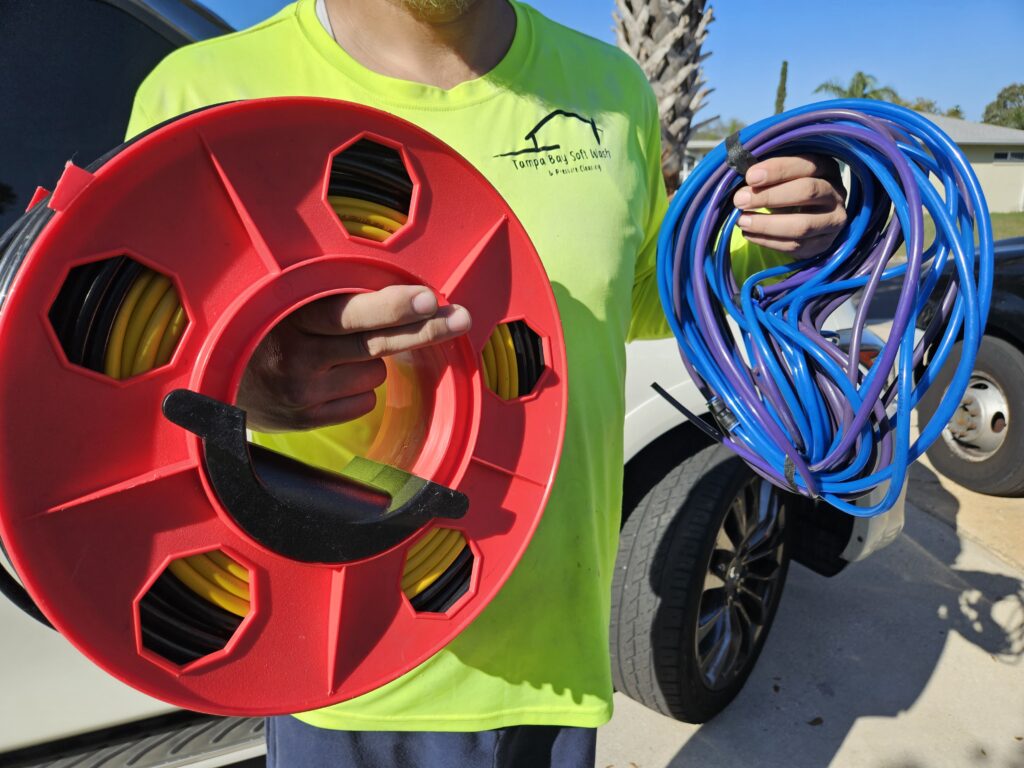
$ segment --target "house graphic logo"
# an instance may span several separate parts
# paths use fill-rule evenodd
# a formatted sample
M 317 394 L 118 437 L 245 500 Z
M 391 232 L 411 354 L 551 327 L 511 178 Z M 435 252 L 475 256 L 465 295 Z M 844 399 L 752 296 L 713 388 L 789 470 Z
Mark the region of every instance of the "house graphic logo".
M 609 148 L 602 145 L 602 131 L 595 120 L 576 113 L 557 108 L 539 120 L 524 137 L 525 145 L 493 156 L 497 158 L 509 158 L 517 170 L 546 171 L 548 176 L 558 176 L 599 171 L 603 170 L 603 162 L 609 160 L 612 154 Z

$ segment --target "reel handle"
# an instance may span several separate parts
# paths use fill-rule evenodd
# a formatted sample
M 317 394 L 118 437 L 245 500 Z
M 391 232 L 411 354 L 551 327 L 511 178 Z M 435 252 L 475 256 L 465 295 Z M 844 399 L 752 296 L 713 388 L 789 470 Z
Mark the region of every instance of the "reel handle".
M 459 519 L 466 514 L 470 502 L 464 494 L 391 466 L 358 457 L 340 474 L 311 467 L 286 456 L 247 442 L 245 410 L 187 389 L 175 389 L 166 396 L 161 407 L 166 419 L 201 438 L 207 475 L 224 511 L 252 538 L 269 549 L 294 561 L 339 564 L 372 557 L 398 544 L 434 518 Z

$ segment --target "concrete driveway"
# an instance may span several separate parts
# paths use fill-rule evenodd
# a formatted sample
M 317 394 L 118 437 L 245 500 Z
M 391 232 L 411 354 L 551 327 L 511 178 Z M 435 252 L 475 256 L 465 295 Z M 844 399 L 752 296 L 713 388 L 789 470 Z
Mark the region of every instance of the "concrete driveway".
M 715 720 L 699 728 L 656 715 L 617 693 L 615 717 L 599 734 L 597 768 L 925 768 L 1024 768 L 1024 500 L 995 499 L 963 491 L 921 463 L 912 468 L 904 534 L 896 543 L 832 579 L 823 579 L 797 565 L 791 569 L 782 605 L 757 667 L 737 700 Z

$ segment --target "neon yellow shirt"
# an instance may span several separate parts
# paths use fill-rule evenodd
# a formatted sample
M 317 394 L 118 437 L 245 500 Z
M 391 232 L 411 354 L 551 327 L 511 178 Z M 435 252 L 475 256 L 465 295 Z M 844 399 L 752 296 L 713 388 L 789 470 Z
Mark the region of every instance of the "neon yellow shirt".
M 468 731 L 531 723 L 598 727 L 610 717 L 612 692 L 607 639 L 611 579 L 619 531 L 623 462 L 625 346 L 626 339 L 667 335 L 653 276 L 656 234 L 667 203 L 660 168 L 660 136 L 655 99 L 640 68 L 619 50 L 554 23 L 523 3 L 513 2 L 518 23 L 513 43 L 501 62 L 487 75 L 447 90 L 386 77 L 362 67 L 338 46 L 317 19 L 314 0 L 300 0 L 266 21 L 245 31 L 182 48 L 163 61 L 139 88 L 128 135 L 191 109 L 237 99 L 295 95 L 341 98 L 389 111 L 437 135 L 474 164 L 510 204 L 535 244 L 552 282 L 562 321 L 568 355 L 569 411 L 561 464 L 544 517 L 524 557 L 499 595 L 464 633 L 428 661 L 391 684 L 351 701 L 299 716 L 313 725 L 335 729 Z M 285 439 L 274 445 L 315 463 L 331 445 L 329 432 Z

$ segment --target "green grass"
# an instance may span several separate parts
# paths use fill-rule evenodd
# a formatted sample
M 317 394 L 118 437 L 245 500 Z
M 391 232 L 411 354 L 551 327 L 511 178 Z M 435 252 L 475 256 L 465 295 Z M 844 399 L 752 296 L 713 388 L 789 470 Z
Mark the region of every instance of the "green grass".
M 1024 236 L 1024 212 L 1016 212 L 1012 213 L 990 213 L 994 239 L 998 240 L 1006 238 Z M 933 221 L 927 214 L 924 218 L 925 238 L 924 242 L 929 245 L 934 237 L 935 229 Z M 905 257 L 905 249 L 902 245 L 895 255 L 896 261 L 902 261 Z
M 1024 212 L 1018 212 L 1016 213 L 992 213 L 991 217 L 994 239 L 1000 239 L 1024 236 Z

